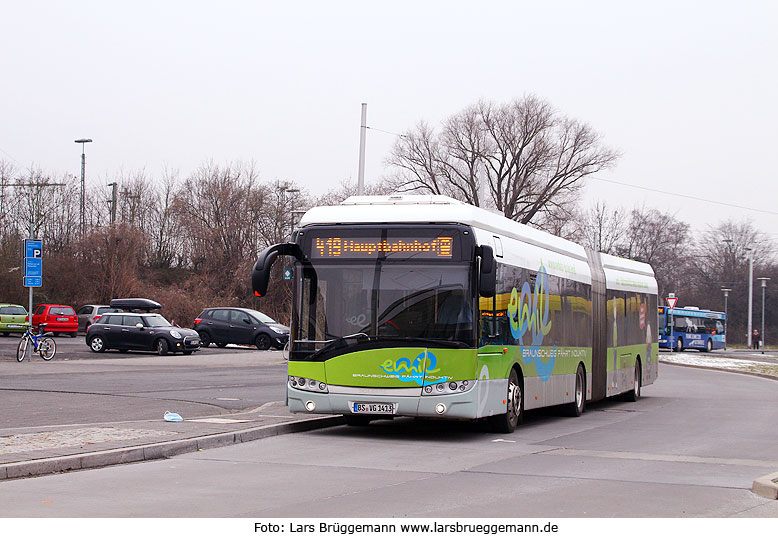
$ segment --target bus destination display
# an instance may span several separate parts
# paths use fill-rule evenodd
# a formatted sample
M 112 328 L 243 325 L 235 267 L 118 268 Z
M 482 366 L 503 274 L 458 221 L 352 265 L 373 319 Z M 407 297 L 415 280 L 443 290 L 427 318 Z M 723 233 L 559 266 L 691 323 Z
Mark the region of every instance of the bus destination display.
M 402 237 L 382 240 L 362 238 L 323 237 L 315 238 L 313 244 L 312 257 L 318 259 L 357 258 L 374 258 L 394 255 L 400 258 L 451 259 L 453 255 L 453 238 L 444 236 L 431 239 L 422 239 L 407 237 Z

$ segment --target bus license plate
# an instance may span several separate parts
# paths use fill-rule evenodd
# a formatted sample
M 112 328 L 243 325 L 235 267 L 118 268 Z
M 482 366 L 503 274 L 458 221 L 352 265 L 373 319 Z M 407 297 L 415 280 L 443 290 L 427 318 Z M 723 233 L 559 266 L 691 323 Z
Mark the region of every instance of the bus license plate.
M 397 408 L 397 403 L 358 403 L 353 403 L 352 412 L 358 414 L 388 414 L 390 415 L 395 413 Z

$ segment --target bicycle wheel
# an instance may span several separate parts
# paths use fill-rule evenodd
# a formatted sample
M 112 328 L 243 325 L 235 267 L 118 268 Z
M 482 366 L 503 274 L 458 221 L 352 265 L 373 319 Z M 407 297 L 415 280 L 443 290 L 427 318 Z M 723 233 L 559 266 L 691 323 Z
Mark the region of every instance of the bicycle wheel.
M 17 348 L 17 358 L 16 356 L 18 362 L 22 362 L 25 358 L 28 345 L 30 339 L 25 335 L 21 339 Z
M 39 353 L 43 360 L 47 361 L 51 360 L 54 356 L 56 352 L 56 342 L 52 338 L 48 337 L 43 337 L 39 345 Z

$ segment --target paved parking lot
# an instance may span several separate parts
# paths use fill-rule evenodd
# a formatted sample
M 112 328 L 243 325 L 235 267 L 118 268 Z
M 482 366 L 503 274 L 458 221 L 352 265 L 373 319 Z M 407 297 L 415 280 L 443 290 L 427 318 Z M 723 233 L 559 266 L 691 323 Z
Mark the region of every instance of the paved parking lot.
M 86 344 L 84 334 L 80 334 L 76 337 L 62 336 L 54 337 L 57 347 L 56 357 L 51 361 L 93 358 L 134 358 L 146 356 L 158 356 L 152 351 L 134 351 L 123 353 L 116 351 L 109 351 L 105 353 L 93 353 Z M 16 361 L 16 351 L 22 334 L 6 336 L 0 335 L 0 362 Z M 219 348 L 213 345 L 205 349 L 195 352 L 194 355 L 210 355 L 226 353 L 232 354 L 257 352 L 257 348 L 230 345 L 225 348 Z M 32 361 L 42 361 L 39 355 L 33 355 Z

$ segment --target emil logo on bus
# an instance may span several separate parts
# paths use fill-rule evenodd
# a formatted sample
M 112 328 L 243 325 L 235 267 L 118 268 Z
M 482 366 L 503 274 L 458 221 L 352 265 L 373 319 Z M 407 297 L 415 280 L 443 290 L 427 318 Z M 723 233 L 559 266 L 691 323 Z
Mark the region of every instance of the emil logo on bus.
M 519 294 L 515 286 L 512 290 L 508 310 L 511 333 L 516 342 L 520 346 L 524 363 L 529 364 L 535 362 L 536 370 L 542 382 L 548 381 L 552 373 L 556 358 L 556 347 L 548 354 L 543 354 L 541 348 L 544 338 L 551 330 L 551 322 L 549 318 L 550 303 L 549 298 L 549 285 L 548 276 L 542 262 L 541 263 L 535 283 L 534 294 L 529 283 L 525 281 Z M 523 345 L 523 338 L 528 329 L 532 334 L 532 346 Z M 547 360 L 542 360 L 545 355 Z
M 426 386 L 448 381 L 448 377 L 438 377 L 433 375 L 441 370 L 437 366 L 437 357 L 431 352 L 427 351 L 418 355 L 412 362 L 407 358 L 403 357 L 396 360 L 387 360 L 381 365 L 381 369 L 386 373 L 395 377 L 402 382 L 413 382 L 421 386 Z

